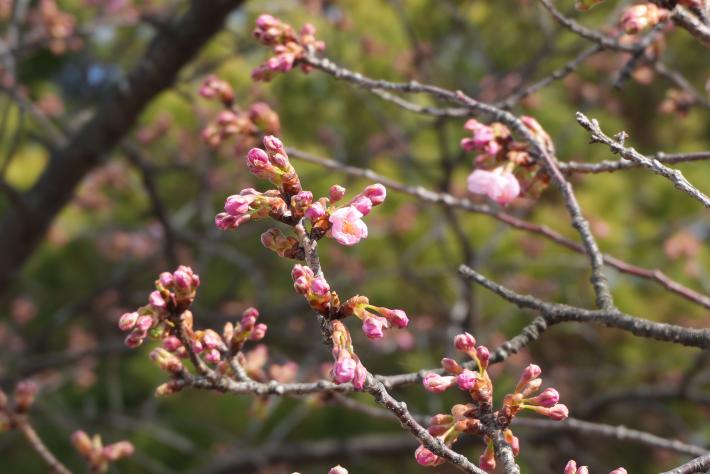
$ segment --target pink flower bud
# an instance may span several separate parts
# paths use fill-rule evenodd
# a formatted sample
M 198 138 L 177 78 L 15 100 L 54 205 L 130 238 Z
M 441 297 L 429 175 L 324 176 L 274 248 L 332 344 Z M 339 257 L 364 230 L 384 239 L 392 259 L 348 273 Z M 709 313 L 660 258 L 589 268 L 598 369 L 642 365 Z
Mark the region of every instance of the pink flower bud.
M 266 135 L 263 140 L 264 148 L 270 153 L 276 154 L 277 153 L 284 154 L 285 152 L 282 141 L 276 137 L 272 135 Z
M 250 308 L 245 309 L 242 314 L 242 318 L 253 318 L 255 321 L 259 316 L 259 312 L 256 308 L 252 307 L 248 307 Z
M 153 291 L 149 296 L 149 304 L 155 308 L 160 309 L 164 309 L 168 307 L 166 302 L 158 291 Z
M 178 338 L 174 336 L 169 336 L 163 340 L 162 345 L 163 348 L 171 352 L 174 352 L 178 350 L 182 347 L 182 344 Z
M 309 280 L 304 276 L 302 276 L 297 278 L 294 282 L 294 287 L 296 291 L 300 294 L 306 295 L 309 291 L 310 287 Z
M 548 388 L 542 392 L 542 393 L 535 397 L 526 401 L 526 403 L 543 406 L 544 407 L 552 407 L 559 402 L 559 393 L 553 388 Z
M 249 337 L 250 341 L 258 341 L 264 338 L 268 329 L 267 325 L 263 323 L 260 323 L 255 325 Z
M 254 196 L 232 195 L 226 198 L 224 208 L 225 212 L 233 216 L 238 217 L 248 213 L 250 204 L 254 201 Z
M 387 319 L 378 316 L 372 315 L 363 320 L 362 329 L 366 336 L 370 339 L 379 339 L 384 337 L 383 329 L 387 327 Z
M 124 343 L 130 348 L 135 348 L 141 345 L 147 335 L 145 332 L 135 329 L 126 337 Z
M 374 207 L 383 203 L 386 197 L 386 189 L 381 183 L 377 183 L 373 185 L 367 186 L 363 192 L 363 195 L 367 197 L 371 202 Z
M 305 213 L 305 217 L 313 221 L 314 221 L 322 217 L 327 213 L 324 207 L 321 203 L 317 201 L 311 204 L 308 208 Z
M 475 350 L 476 340 L 472 335 L 467 332 L 457 335 L 454 340 L 456 349 L 462 352 L 467 353 Z
M 153 325 L 153 318 L 147 314 L 142 316 L 138 317 L 136 322 L 135 327 L 138 331 L 147 332 Z
M 188 273 L 182 270 L 176 270 L 173 274 L 174 281 L 177 288 L 185 290 L 185 289 L 189 289 L 192 283 L 192 279 Z
M 309 281 L 311 279 L 315 276 L 313 272 L 309 267 L 299 264 L 297 264 L 293 267 L 291 275 L 294 280 L 302 276 L 306 277 Z
M 455 360 L 448 358 L 442 358 L 441 363 L 442 367 L 448 372 L 456 375 L 460 374 L 464 370 Z
M 371 211 L 373 204 L 370 199 L 363 195 L 359 195 L 352 201 L 350 205 L 359 211 L 363 216 L 368 215 Z
M 431 466 L 431 467 L 439 465 L 443 463 L 444 459 L 438 456 L 422 445 L 420 445 L 415 452 L 415 458 L 418 464 L 425 466 Z
M 221 358 L 221 355 L 218 349 L 210 349 L 205 352 L 205 360 L 210 363 L 216 363 L 220 362 Z
M 321 276 L 316 276 L 311 282 L 310 290 L 316 295 L 322 297 L 330 293 L 330 288 L 328 282 Z
M 251 148 L 247 154 L 246 158 L 248 167 L 251 172 L 258 175 L 260 171 L 268 168 L 271 166 L 268 155 L 265 151 L 259 148 Z
M 328 474 L 348 474 L 348 470 L 339 465 L 336 466 L 331 468 L 328 472 Z
M 356 366 L 354 376 L 352 381 L 353 385 L 356 390 L 362 390 L 364 387 L 366 381 L 367 371 L 364 366 L 358 358 L 356 361 Z
M 203 342 L 205 346 L 210 349 L 218 348 L 223 345 L 221 338 L 215 331 L 209 329 L 204 332 Z
M 563 474 L 576 474 L 577 470 L 577 465 L 575 460 L 569 460 L 564 469 L 564 470 Z
M 610 472 L 609 474 L 627 474 L 627 470 L 626 469 L 622 467 L 619 467 L 611 471 Z
M 124 331 L 128 331 L 134 328 L 138 319 L 138 312 L 131 312 L 129 313 L 125 313 L 120 317 L 118 325 L 120 330 Z
M 224 212 L 215 215 L 215 226 L 221 230 L 226 230 L 232 228 L 237 228 L 237 218 Z
M 513 201 L 520 193 L 520 186 L 518 181 L 513 174 L 501 167 L 491 171 L 476 169 L 468 176 L 468 189 L 471 193 L 487 195 L 492 200 L 502 205 L 506 205 Z
M 482 369 L 485 370 L 488 366 L 490 358 L 490 353 L 487 347 L 483 346 L 479 346 L 476 351 L 476 354 Z
M 331 203 L 335 203 L 339 201 L 344 197 L 346 190 L 344 187 L 336 184 L 331 186 L 329 190 L 329 199 Z
M 589 474 L 589 470 L 588 466 L 580 466 L 577 470 L 577 474 Z
M 520 446 L 519 439 L 513 435 L 512 430 L 508 429 L 504 431 L 504 438 L 506 442 L 510 445 L 514 456 L 518 456 L 520 450 Z
M 279 23 L 277 19 L 271 15 L 267 14 L 261 14 L 256 20 L 256 24 L 260 29 L 266 29 L 270 28 Z
M 242 329 L 247 330 L 251 330 L 255 326 L 257 319 L 256 315 L 255 315 L 251 313 L 247 313 L 242 316 L 240 323 L 242 327 Z
M 162 370 L 175 374 L 183 371 L 183 364 L 177 357 L 168 351 L 162 348 L 156 348 L 148 355 L 160 368 Z
M 357 364 L 347 351 L 341 350 L 338 358 L 332 370 L 334 380 L 337 384 L 350 382 L 354 377 Z
M 36 382 L 29 380 L 22 380 L 16 385 L 14 394 L 15 406 L 15 410 L 20 413 L 24 413 L 28 411 L 30 407 L 34 402 L 37 394 L 39 391 L 39 387 Z
M 173 275 L 169 272 L 162 272 L 159 277 L 159 281 L 161 285 L 165 288 L 170 288 L 173 284 Z
M 386 308 L 376 308 L 393 326 L 400 328 L 404 328 L 408 326 L 409 320 L 406 314 L 403 310 L 399 309 L 395 309 L 391 310 Z
M 532 380 L 539 377 L 542 371 L 540 367 L 534 364 L 530 364 L 524 369 L 518 382 L 516 386 L 515 393 L 519 392 Z
M 569 411 L 565 404 L 558 404 L 549 408 L 549 412 L 546 416 L 554 420 L 559 421 L 566 419 L 569 415 Z
M 426 390 L 435 393 L 442 393 L 452 386 L 455 382 L 456 377 L 450 376 L 442 376 L 433 372 L 429 372 L 431 373 L 426 374 L 423 380 L 423 384 Z
M 464 369 L 456 378 L 456 382 L 461 390 L 467 391 L 471 390 L 474 386 L 478 378 L 478 373 L 470 370 Z

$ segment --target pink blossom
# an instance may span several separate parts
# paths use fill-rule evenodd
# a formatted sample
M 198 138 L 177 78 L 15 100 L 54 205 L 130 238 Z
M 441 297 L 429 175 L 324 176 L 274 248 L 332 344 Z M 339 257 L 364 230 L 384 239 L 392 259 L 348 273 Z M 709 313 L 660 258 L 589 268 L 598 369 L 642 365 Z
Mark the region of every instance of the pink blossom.
M 490 171 L 479 169 L 474 170 L 468 177 L 468 190 L 473 193 L 487 195 L 489 198 L 502 205 L 506 205 L 513 201 L 520 193 L 520 186 L 518 181 L 512 173 L 504 169 L 504 167 L 500 167 Z
M 313 293 L 318 296 L 324 296 L 330 292 L 330 287 L 326 280 L 321 276 L 316 276 L 311 282 L 310 288 Z
M 525 401 L 530 404 L 539 405 L 545 407 L 552 407 L 559 402 L 559 393 L 553 388 L 548 388 L 535 397 Z
M 327 213 L 322 203 L 316 201 L 309 206 L 305 213 L 305 217 L 313 221 L 314 221 L 322 217 Z
M 468 391 L 472 389 L 475 383 L 478 378 L 478 373 L 470 370 L 465 369 L 457 376 L 456 381 L 458 385 L 461 390 Z
M 149 301 L 150 305 L 156 308 L 160 309 L 164 309 L 168 306 L 166 302 L 158 291 L 153 291 L 149 296 Z
M 335 364 L 332 369 L 333 377 L 336 383 L 344 383 L 349 382 L 354 379 L 357 364 L 347 351 L 343 350 L 340 350 L 339 355 Z
M 445 391 L 452 386 L 455 382 L 455 377 L 451 376 L 442 376 L 433 372 L 431 372 L 426 374 L 423 380 L 423 384 L 426 390 L 435 393 L 441 393 Z
M 381 183 L 377 183 L 366 187 L 362 194 L 366 197 L 371 201 L 373 206 L 376 206 L 381 204 L 385 201 L 386 197 L 386 189 Z
M 354 207 L 360 212 L 364 215 L 368 215 L 371 211 L 373 204 L 371 200 L 367 197 L 363 195 L 359 195 L 351 202 L 350 206 Z
M 538 378 L 541 374 L 542 370 L 538 365 L 534 364 L 529 364 L 523 371 L 516 386 L 515 393 L 519 392 L 532 380 Z
M 354 376 L 352 380 L 353 385 L 356 390 L 362 390 L 364 387 L 366 379 L 367 371 L 364 366 L 358 358 L 356 361 L 356 366 Z
M 329 221 L 332 223 L 331 234 L 335 240 L 344 245 L 353 245 L 357 243 L 362 239 L 368 237 L 368 230 L 366 225 L 362 220 L 363 214 L 352 206 L 348 206 L 339 209 L 329 216 Z
M 577 470 L 577 465 L 575 460 L 569 460 L 564 469 L 564 470 L 563 474 L 576 474 Z

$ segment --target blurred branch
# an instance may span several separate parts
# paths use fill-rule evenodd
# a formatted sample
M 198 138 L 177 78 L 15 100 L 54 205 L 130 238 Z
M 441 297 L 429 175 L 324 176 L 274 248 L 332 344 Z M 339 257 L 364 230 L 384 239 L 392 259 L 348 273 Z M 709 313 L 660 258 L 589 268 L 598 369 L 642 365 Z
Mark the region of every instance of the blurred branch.
M 130 129 L 138 116 L 149 102 L 173 83 L 179 71 L 221 27 L 228 13 L 243 3 L 243 0 L 194 0 L 185 14 L 157 34 L 125 83 L 117 84 L 97 108 L 94 114 L 68 141 L 65 146 L 53 151 L 49 164 L 36 184 L 23 196 L 29 206 L 28 210 L 11 209 L 0 222 L 0 245 L 4 250 L 0 256 L 0 292 L 6 289 L 26 260 L 42 239 L 53 219 L 70 199 L 76 186 L 85 175 L 100 162 Z
M 661 474 L 692 474 L 696 473 L 705 472 L 710 466 L 710 454 L 696 458 L 689 462 L 671 470 Z

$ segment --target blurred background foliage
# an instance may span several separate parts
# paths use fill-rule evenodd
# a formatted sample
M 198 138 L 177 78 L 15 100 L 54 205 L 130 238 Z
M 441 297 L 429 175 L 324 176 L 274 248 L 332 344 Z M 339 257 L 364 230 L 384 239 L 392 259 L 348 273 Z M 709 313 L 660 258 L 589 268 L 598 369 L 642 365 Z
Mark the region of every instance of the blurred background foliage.
M 196 94 L 201 80 L 210 72 L 232 83 L 240 108 L 264 100 L 278 112 L 286 145 L 377 172 L 402 182 L 463 196 L 474 155 L 459 151 L 464 121 L 413 114 L 324 74 L 293 71 L 266 83 L 253 83 L 249 72 L 270 54 L 250 37 L 254 17 L 265 11 L 299 27 L 307 21 L 316 25 L 330 59 L 371 77 L 429 82 L 493 102 L 551 72 L 590 45 L 556 25 L 534 1 L 431 0 L 252 0 L 228 18 L 227 27 L 184 72 L 173 89 L 152 102 L 129 138 L 149 165 L 174 230 L 179 262 L 191 265 L 203 278 L 194 310 L 198 325 L 218 329 L 250 304 L 259 308 L 268 327 L 269 364 L 296 360 L 301 381 L 317 377 L 331 357 L 319 339 L 313 315 L 291 286 L 291 263 L 262 248 L 258 236 L 271 224 L 260 220 L 223 234 L 212 223 L 226 196 L 250 185 L 264 191 L 268 186 L 250 175 L 230 142 L 213 151 L 199 140 L 200 131 L 220 109 Z M 404 436 L 396 422 L 369 418 L 322 397 L 262 400 L 191 391 L 156 400 L 152 391 L 166 377 L 146 358 L 152 344 L 128 352 L 115 323 L 122 312 L 143 305 L 159 271 L 171 269 L 164 252 L 164 235 L 142 183 L 141 174 L 120 146 L 87 178 L 4 298 L 0 331 L 0 379 L 4 388 L 29 375 L 44 387 L 31 417 L 49 446 L 73 469 L 82 465 L 69 443 L 69 434 L 80 427 L 107 440 L 130 439 L 137 447 L 137 455 L 112 467 L 112 473 L 241 472 L 215 469 L 223 455 L 320 440 L 346 440 L 376 433 Z M 452 355 L 451 336 L 464 328 L 492 348 L 516 334 L 534 316 L 458 279 L 455 268 L 465 261 L 486 275 L 521 292 L 592 308 L 587 259 L 538 237 L 508 227 L 486 216 L 447 210 L 391 191 L 386 202 L 369 216 L 370 238 L 349 249 L 327 239 L 320 246 L 325 273 L 342 296 L 364 294 L 377 304 L 406 310 L 412 322 L 409 332 L 393 331 L 384 341 L 370 342 L 354 329 L 356 349 L 370 372 L 388 374 L 436 367 L 442 354 Z M 594 326 L 565 324 L 556 326 L 520 354 L 493 368 L 499 396 L 514 384 L 520 369 L 531 360 L 543 367 L 546 385 L 558 387 L 573 416 L 637 428 L 703 445 L 710 437 L 707 396 L 699 401 L 644 402 L 630 398 L 594 405 L 604 395 L 648 386 L 674 388 L 696 361 L 697 351 Z M 659 111 L 672 84 L 643 68 L 618 91 L 610 83 L 626 58 L 608 51 L 592 58 L 573 74 L 524 100 L 514 112 L 536 117 L 554 139 L 559 159 L 592 162 L 613 158 L 604 146 L 592 145 L 573 117 L 577 109 L 600 120 L 606 132 L 629 131 L 631 144 L 644 153 L 710 150 L 710 110 L 696 107 L 681 115 Z M 575 176 L 572 183 L 603 251 L 647 268 L 661 268 L 671 277 L 699 291 L 710 292 L 710 223 L 706 210 L 650 172 L 634 170 L 619 173 Z M 80 123 L 113 82 L 122 80 L 154 32 L 150 24 L 98 27 L 86 37 L 84 47 L 61 55 L 40 48 L 17 63 L 18 82 L 49 117 L 66 128 Z M 520 427 L 522 472 L 559 472 L 571 457 L 601 473 L 622 464 L 635 473 L 654 472 L 686 460 L 676 455 L 609 440 L 541 432 Z M 664 291 L 658 284 L 606 269 L 620 309 L 653 320 L 707 328 L 709 311 Z M 41 127 L 3 94 L 0 107 L 6 117 L 1 144 L 8 182 L 21 190 L 30 187 L 48 161 Z M 422 472 L 409 448 L 381 456 L 344 455 L 333 459 L 246 467 L 243 471 L 320 473 L 339 461 L 353 472 Z M 682 30 L 667 33 L 664 58 L 700 90 L 709 77 L 707 52 Z M 576 239 L 558 192 L 551 187 L 536 201 L 519 199 L 507 211 Z M 345 185 L 353 196 L 369 182 L 294 160 L 304 186 L 322 196 L 333 183 Z M 0 437 L 3 473 L 42 472 L 45 468 L 16 433 Z M 396 390 L 414 412 L 432 415 L 463 399 L 461 392 L 437 397 L 416 386 Z M 627 2 L 609 1 L 577 19 L 596 28 L 613 21 Z M 706 162 L 678 165 L 690 181 L 710 191 Z M 97 11 L 78 0 L 58 2 L 81 23 L 96 21 Z M 696 391 L 707 394 L 710 372 L 705 367 L 696 380 Z M 483 448 L 475 439 L 460 450 L 475 461 Z M 571 1 L 557 1 L 559 8 L 573 15 Z M 432 104 L 426 97 L 414 97 L 419 104 Z

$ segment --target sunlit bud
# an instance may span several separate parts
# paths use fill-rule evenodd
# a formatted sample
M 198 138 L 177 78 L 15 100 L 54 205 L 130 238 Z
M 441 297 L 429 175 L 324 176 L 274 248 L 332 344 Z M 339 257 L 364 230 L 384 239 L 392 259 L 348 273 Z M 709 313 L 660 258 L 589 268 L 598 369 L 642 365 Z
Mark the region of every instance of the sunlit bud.
M 104 447 L 102 451 L 103 456 L 109 461 L 116 461 L 125 457 L 131 456 L 134 452 L 134 446 L 130 442 L 126 441 L 121 441 Z
M 487 347 L 483 346 L 479 346 L 476 351 L 476 354 L 479 361 L 483 370 L 487 369 L 490 358 L 490 353 Z
M 371 211 L 373 204 L 370 199 L 362 195 L 360 195 L 353 200 L 350 205 L 359 211 L 363 216 L 368 215 Z
M 155 308 L 159 309 L 163 309 L 167 308 L 167 303 L 158 291 L 153 291 L 149 296 L 149 304 Z
M 39 386 L 34 381 L 28 380 L 23 380 L 16 384 L 14 398 L 16 411 L 22 413 L 26 412 L 34 402 L 34 401 L 39 390 Z
M 83 431 L 79 430 L 74 432 L 71 436 L 71 441 L 78 453 L 87 458 L 91 457 L 93 453 L 93 445 L 91 439 L 88 434 Z
M 341 350 L 338 358 L 333 367 L 333 377 L 336 383 L 343 383 L 350 382 L 354 377 L 357 364 L 347 351 Z
M 120 317 L 118 325 L 121 331 L 128 331 L 134 328 L 139 317 L 137 312 L 131 312 L 129 313 L 125 313 Z
M 588 466 L 580 466 L 577 470 L 577 474 L 589 474 L 589 470 Z
M 475 383 L 478 378 L 478 373 L 470 370 L 465 369 L 457 376 L 456 381 L 460 389 L 467 391 L 471 390 L 474 386 Z
M 146 332 L 135 329 L 125 338 L 125 344 L 130 348 L 135 348 L 141 345 L 147 336 Z
M 523 389 L 520 393 L 523 397 L 527 397 L 536 392 L 541 388 L 542 383 L 542 379 L 537 378 L 530 381 Z
M 454 340 L 456 349 L 463 352 L 467 353 L 475 350 L 476 341 L 474 337 L 467 332 L 462 334 L 457 335 Z
M 286 153 L 284 149 L 283 144 L 280 139 L 275 136 L 271 135 L 266 135 L 263 140 L 264 148 L 270 153 L 276 154 L 277 153 L 282 153 L 280 154 Z
M 254 195 L 245 196 L 243 195 L 232 195 L 226 198 L 224 208 L 225 212 L 233 216 L 238 217 L 248 213 L 249 211 L 250 204 L 254 201 L 255 197 Z
M 189 274 L 182 270 L 176 270 L 173 274 L 174 279 L 176 286 L 180 289 L 189 289 L 192 283 L 192 280 Z
M 553 388 L 546 388 L 542 393 L 535 397 L 531 399 L 524 401 L 529 404 L 539 405 L 545 407 L 552 407 L 559 402 L 559 393 Z
M 442 358 L 441 363 L 442 367 L 448 372 L 456 375 L 460 374 L 464 369 L 454 360 L 449 358 Z
M 235 228 L 239 225 L 237 223 L 238 219 L 231 215 L 224 212 L 218 213 L 215 217 L 215 226 L 221 230 L 226 230 L 231 228 Z
M 313 221 L 314 221 L 326 215 L 326 211 L 322 203 L 316 201 L 309 206 L 305 213 L 305 217 Z
M 362 194 L 368 198 L 371 202 L 374 207 L 383 203 L 386 197 L 386 189 L 381 183 L 377 183 L 366 187 Z
M 216 363 L 220 361 L 221 359 L 221 355 L 218 349 L 209 349 L 205 351 L 205 360 L 210 363 Z
M 325 296 L 330 292 L 330 288 L 328 282 L 323 277 L 319 275 L 312 280 L 310 288 L 313 293 L 318 296 Z
M 335 203 L 339 201 L 344 197 L 346 190 L 344 187 L 336 184 L 331 186 L 329 190 L 329 199 L 331 203 Z
M 247 154 L 246 158 L 248 167 L 251 172 L 258 175 L 261 170 L 268 168 L 272 166 L 269 160 L 268 154 L 263 150 L 259 148 L 251 148 Z
M 348 474 L 348 470 L 339 465 L 337 465 L 329 470 L 328 473 L 329 474 Z
M 415 452 L 415 458 L 418 464 L 425 466 L 436 466 L 442 464 L 444 461 L 444 459 L 438 456 L 422 445 L 420 445 Z
M 216 348 L 222 347 L 224 345 L 222 340 L 220 336 L 214 331 L 210 329 L 206 329 L 203 338 L 203 342 L 206 347 L 211 349 Z
M 409 320 L 406 314 L 403 310 L 399 309 L 391 309 L 380 307 L 375 309 L 383 316 L 394 326 L 400 328 L 404 328 L 408 326 Z
M 312 203 L 313 201 L 313 196 L 312 192 L 308 191 L 302 191 L 291 197 L 291 207 L 299 212 L 305 212 Z
M 562 404 L 557 404 L 550 408 L 549 414 L 547 416 L 554 420 L 559 421 L 566 419 L 569 415 L 569 411 L 566 405 Z
M 310 288 L 309 280 L 304 276 L 302 276 L 297 278 L 294 282 L 294 287 L 297 292 L 304 295 L 308 293 Z
M 563 474 L 576 474 L 577 470 L 577 465 L 575 460 L 569 460 L 564 469 L 564 470 Z
M 363 320 L 362 327 L 363 331 L 368 338 L 373 339 L 379 339 L 384 336 L 383 329 L 387 327 L 387 320 L 381 317 L 372 315 Z
M 532 380 L 539 377 L 542 371 L 540 367 L 534 364 L 530 364 L 524 369 L 518 382 L 516 386 L 515 392 L 520 392 L 526 384 Z
M 255 325 L 249 337 L 250 341 L 258 341 L 264 338 L 266 334 L 267 330 L 267 325 L 263 323 L 258 323 L 260 324 Z
M 159 276 L 159 281 L 161 285 L 165 288 L 170 288 L 173 284 L 173 275 L 169 272 L 162 272 Z
M 435 393 L 441 393 L 445 391 L 452 386 L 455 382 L 456 378 L 452 376 L 442 376 L 435 373 L 431 372 L 426 374 L 423 380 L 423 384 L 426 390 Z
M 153 318 L 148 315 L 138 316 L 135 327 L 138 331 L 145 332 L 151 328 L 153 324 Z
M 313 271 L 309 267 L 299 264 L 295 264 L 292 270 L 292 278 L 295 280 L 300 277 L 303 276 L 310 280 L 314 277 Z
M 451 425 L 455 419 L 452 415 L 444 414 L 438 414 L 431 417 L 429 424 L 432 425 Z

